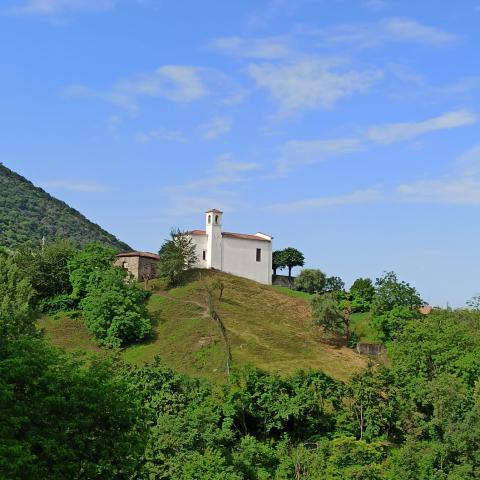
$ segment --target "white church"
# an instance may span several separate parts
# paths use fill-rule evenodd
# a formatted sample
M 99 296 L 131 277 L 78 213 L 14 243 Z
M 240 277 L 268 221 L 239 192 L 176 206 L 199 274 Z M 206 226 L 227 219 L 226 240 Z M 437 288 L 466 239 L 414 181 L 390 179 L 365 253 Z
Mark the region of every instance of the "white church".
M 196 268 L 215 269 L 253 280 L 268 285 L 272 283 L 272 237 L 263 233 L 249 234 L 222 232 L 222 221 L 223 211 L 212 209 L 205 213 L 205 230 L 194 230 L 186 232 L 191 238 L 196 247 L 197 261 Z

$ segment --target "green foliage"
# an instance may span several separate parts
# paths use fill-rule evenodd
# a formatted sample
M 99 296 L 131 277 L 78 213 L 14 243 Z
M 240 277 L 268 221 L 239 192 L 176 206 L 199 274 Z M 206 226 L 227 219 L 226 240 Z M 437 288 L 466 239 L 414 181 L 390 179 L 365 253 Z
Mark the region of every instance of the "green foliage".
M 32 300 L 34 292 L 28 279 L 23 278 L 20 271 L 13 258 L 3 253 L 0 253 L 0 339 L 16 338 L 23 334 L 35 333 L 35 329 L 32 308 Z
M 14 249 L 25 244 L 38 250 L 42 244 L 43 236 L 49 241 L 60 239 L 70 240 L 75 246 L 81 246 L 94 241 L 125 251 L 130 251 L 130 247 L 89 220 L 63 202 L 56 199 L 21 176 L 15 173 L 0 163 L 0 214 L 0 245 Z
M 98 242 L 94 242 L 87 245 L 82 249 L 76 252 L 68 262 L 69 274 L 70 282 L 72 286 L 72 298 L 79 301 L 85 297 L 89 286 L 92 282 L 96 282 L 96 278 L 100 273 L 111 269 L 115 253 L 114 249 L 103 245 Z
M 293 267 L 300 266 L 304 267 L 305 259 L 303 253 L 292 247 L 289 247 L 281 251 L 281 258 L 283 263 L 288 269 L 288 275 L 290 279 L 291 273 Z
M 345 284 L 341 278 L 337 276 L 333 276 L 325 278 L 324 292 L 334 292 L 343 291 L 345 286 Z
M 125 281 L 125 271 L 119 268 L 111 267 L 109 269 L 97 273 L 94 278 L 90 277 L 90 282 L 87 286 L 86 295 L 80 303 L 85 321 L 87 327 L 99 342 L 108 347 L 119 347 L 143 339 L 151 333 L 152 328 L 146 307 L 146 303 L 149 293 L 143 290 L 135 283 L 129 283 Z
M 70 275 L 68 264 L 75 253 L 75 249 L 72 243 L 68 241 L 61 240 L 53 243 L 47 243 L 43 249 L 33 249 L 25 247 L 21 248 L 15 255 L 15 261 L 24 275 L 29 279 L 35 292 L 35 301 L 37 302 L 60 295 L 66 295 L 70 293 L 72 289 L 70 281 Z
M 392 309 L 380 315 L 373 317 L 372 322 L 379 333 L 379 337 L 383 342 L 394 340 L 399 335 L 400 335 L 404 327 L 410 320 L 419 319 L 423 316 L 421 314 L 417 309 L 413 309 L 407 306 L 399 305 L 395 305 Z
M 284 250 L 278 250 L 272 252 L 272 267 L 274 275 L 278 274 L 277 273 L 277 269 L 283 270 L 287 266 L 284 253 Z
M 349 291 L 352 297 L 352 308 L 354 312 L 365 312 L 370 310 L 375 293 L 375 289 L 372 282 L 370 278 L 359 278 L 354 281 Z
M 295 279 L 295 286 L 297 290 L 303 291 L 311 294 L 318 293 L 322 292 L 324 288 L 325 284 L 325 274 L 318 269 L 303 269 L 300 273 Z
M 47 346 L 39 339 L 25 337 L 11 342 L 0 341 L 0 410 L 2 414 L 0 425 L 0 477 L 6 479 L 30 480 L 35 478 L 58 480 L 78 478 L 91 479 L 128 479 L 135 472 L 144 444 L 142 413 L 136 398 L 129 393 L 126 382 L 117 375 L 109 363 L 98 360 L 86 363 L 71 358 Z
M 391 310 L 396 306 L 403 306 L 412 309 L 418 309 L 423 303 L 416 289 L 409 284 L 403 281 L 398 281 L 397 276 L 394 272 L 387 272 L 381 277 L 376 279 L 375 287 L 375 295 L 373 301 L 372 308 L 374 315 L 381 315 Z
M 337 335 L 345 335 L 348 341 L 350 334 L 350 322 L 351 308 L 348 295 L 343 292 L 332 292 L 314 296 L 311 301 L 312 309 L 312 318 L 313 324 L 322 327 L 326 333 Z
M 162 245 L 159 252 L 160 259 L 159 266 L 159 275 L 166 278 L 170 286 L 178 285 L 184 272 L 192 268 L 197 262 L 196 248 L 191 238 L 188 234 L 177 229 L 172 229 L 170 236 L 171 238 L 165 241 Z

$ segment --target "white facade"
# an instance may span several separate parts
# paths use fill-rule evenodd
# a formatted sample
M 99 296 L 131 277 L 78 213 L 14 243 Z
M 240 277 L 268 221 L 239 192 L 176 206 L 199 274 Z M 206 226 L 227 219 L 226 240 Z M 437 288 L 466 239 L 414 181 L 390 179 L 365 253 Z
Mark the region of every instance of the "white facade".
M 205 230 L 195 230 L 188 232 L 196 247 L 197 261 L 196 267 L 200 268 L 215 269 L 250 279 L 270 286 L 272 277 L 272 237 L 258 232 L 254 235 L 222 232 L 222 221 L 223 213 L 215 208 L 206 212 L 205 217 Z

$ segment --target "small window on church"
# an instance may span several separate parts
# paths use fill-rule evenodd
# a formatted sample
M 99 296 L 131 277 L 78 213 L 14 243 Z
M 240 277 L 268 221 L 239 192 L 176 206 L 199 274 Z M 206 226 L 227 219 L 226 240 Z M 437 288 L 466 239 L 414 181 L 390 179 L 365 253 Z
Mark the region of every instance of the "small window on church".
M 211 215 L 208 215 L 208 224 L 211 224 Z
M 203 250 L 203 252 L 202 256 L 203 260 L 206 260 L 206 250 Z
M 215 218 L 215 224 L 218 224 L 218 215 L 216 215 Z
M 258 248 L 256 250 L 256 261 L 259 262 L 261 261 L 261 250 L 262 249 Z

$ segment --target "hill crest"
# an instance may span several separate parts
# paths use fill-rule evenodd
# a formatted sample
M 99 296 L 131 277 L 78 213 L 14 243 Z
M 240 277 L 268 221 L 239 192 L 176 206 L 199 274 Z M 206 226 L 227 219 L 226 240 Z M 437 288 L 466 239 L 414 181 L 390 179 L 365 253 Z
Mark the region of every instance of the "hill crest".
M 62 201 L 52 196 L 22 176 L 9 169 L 0 162 L 0 247 L 15 248 L 22 245 L 40 245 L 44 236 L 48 239 L 68 239 L 78 246 L 94 241 L 98 241 L 106 245 L 125 251 L 131 251 L 131 247 L 108 232 Z

